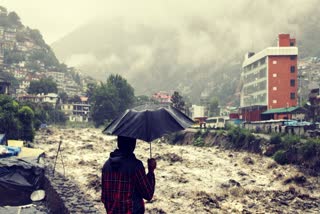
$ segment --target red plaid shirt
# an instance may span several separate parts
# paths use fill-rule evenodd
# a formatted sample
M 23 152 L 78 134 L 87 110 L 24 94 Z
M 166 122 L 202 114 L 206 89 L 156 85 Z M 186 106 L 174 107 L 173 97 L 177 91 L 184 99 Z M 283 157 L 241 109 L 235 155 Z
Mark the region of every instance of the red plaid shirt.
M 131 162 L 124 166 L 121 170 L 114 170 L 110 165 L 110 161 L 108 160 L 102 170 L 102 191 L 101 200 L 104 204 L 108 214 L 123 214 L 144 213 L 144 203 L 143 198 L 147 200 L 151 200 L 153 196 L 155 188 L 155 178 L 154 173 L 148 173 L 146 176 L 145 170 L 141 161 L 137 160 L 133 155 L 134 159 L 128 159 L 121 162 Z M 124 171 L 123 168 L 132 168 Z

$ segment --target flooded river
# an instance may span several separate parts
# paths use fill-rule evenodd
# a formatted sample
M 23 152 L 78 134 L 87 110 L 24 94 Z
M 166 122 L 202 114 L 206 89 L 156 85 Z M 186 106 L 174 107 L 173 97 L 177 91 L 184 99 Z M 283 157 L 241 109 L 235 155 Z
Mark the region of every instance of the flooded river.
M 181 146 L 155 142 L 152 146 L 153 156 L 157 159 L 158 167 L 156 171 L 156 189 L 154 199 L 146 204 L 146 213 L 283 213 L 320 213 L 320 178 L 305 175 L 292 165 L 280 166 L 270 158 L 244 152 L 238 152 L 212 147 Z M 114 137 L 103 135 L 99 129 L 62 129 L 52 128 L 50 133 L 40 131 L 35 138 L 35 146 L 44 149 L 47 154 L 46 158 L 48 162 L 53 162 L 58 146 L 59 141 L 62 140 L 62 151 L 67 177 L 74 180 L 86 194 L 95 200 L 97 208 L 103 213 L 104 209 L 100 199 L 100 183 L 101 169 L 110 152 L 116 148 L 116 142 Z M 146 164 L 149 154 L 149 144 L 139 140 L 135 152 L 136 156 Z M 58 159 L 57 170 L 63 174 L 63 168 Z

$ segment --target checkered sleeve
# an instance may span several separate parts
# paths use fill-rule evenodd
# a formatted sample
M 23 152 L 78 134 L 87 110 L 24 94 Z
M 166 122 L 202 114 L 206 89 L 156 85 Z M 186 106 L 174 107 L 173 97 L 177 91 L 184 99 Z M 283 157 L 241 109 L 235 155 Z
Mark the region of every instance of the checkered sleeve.
M 141 163 L 137 168 L 136 171 L 135 176 L 137 185 L 137 189 L 140 193 L 143 198 L 147 200 L 151 200 L 153 196 L 155 189 L 155 176 L 153 172 L 151 173 L 146 174 L 145 169 Z
M 101 202 L 104 204 L 106 204 L 106 200 L 105 196 L 106 192 L 105 185 L 106 181 L 105 180 L 105 173 L 103 169 L 102 169 L 101 184 Z

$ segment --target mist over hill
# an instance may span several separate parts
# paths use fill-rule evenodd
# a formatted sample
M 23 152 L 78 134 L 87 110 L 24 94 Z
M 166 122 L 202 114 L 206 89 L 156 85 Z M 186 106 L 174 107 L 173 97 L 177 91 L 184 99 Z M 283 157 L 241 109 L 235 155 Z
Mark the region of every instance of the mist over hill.
M 208 4 L 203 13 L 196 11 L 187 11 L 176 14 L 169 13 L 162 16 L 150 17 L 102 17 L 83 25 L 51 45 L 59 59 L 71 66 L 79 68 L 85 73 L 103 81 L 112 73 L 118 73 L 124 76 L 133 86 L 137 94 L 150 94 L 159 90 L 178 90 L 186 96 L 190 96 L 191 100 L 198 101 L 202 92 L 220 98 L 222 103 L 237 104 L 238 83 L 243 56 L 248 51 L 259 51 L 268 46 L 276 46 L 278 33 L 288 33 L 297 38 L 300 57 L 319 55 L 320 51 L 317 47 L 320 39 L 319 21 L 318 17 L 319 11 L 315 0 L 297 1 L 286 0 L 282 1 L 235 1 Z

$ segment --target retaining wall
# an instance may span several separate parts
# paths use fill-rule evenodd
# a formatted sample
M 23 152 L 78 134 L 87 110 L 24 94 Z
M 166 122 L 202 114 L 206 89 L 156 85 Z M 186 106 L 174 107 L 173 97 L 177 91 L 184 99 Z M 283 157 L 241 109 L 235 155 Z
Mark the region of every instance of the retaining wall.
M 94 203 L 90 199 L 86 197 L 84 192 L 82 192 L 74 182 L 68 179 L 62 175 L 56 172 L 54 176 L 48 169 L 46 173 L 44 188 L 46 192 L 46 205 L 50 213 L 64 214 L 65 213 L 99 213 L 99 211 L 94 207 Z

